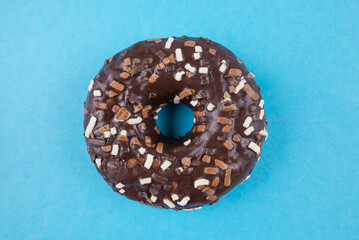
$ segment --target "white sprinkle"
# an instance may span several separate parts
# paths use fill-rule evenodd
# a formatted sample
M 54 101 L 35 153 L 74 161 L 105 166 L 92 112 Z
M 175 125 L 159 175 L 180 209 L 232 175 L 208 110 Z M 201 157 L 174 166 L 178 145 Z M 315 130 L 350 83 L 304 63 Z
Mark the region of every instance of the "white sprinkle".
M 197 188 L 198 186 L 209 185 L 209 183 L 210 183 L 208 179 L 200 178 L 194 181 L 194 187 Z
M 193 210 L 199 210 L 203 208 L 203 206 L 200 206 L 193 208 Z
M 202 52 L 202 47 L 200 46 L 195 46 L 195 52 Z
M 180 100 L 179 96 L 176 95 L 174 98 L 174 104 L 179 104 L 181 99 Z
M 206 67 L 200 67 L 198 72 L 202 74 L 208 74 L 208 68 Z
M 183 172 L 183 168 L 181 167 L 176 168 L 180 171 L 181 174 Z
M 226 91 L 223 96 L 223 98 L 222 102 L 231 102 L 231 95 L 227 92 L 229 91 Z
M 150 199 L 153 203 L 157 201 L 158 198 L 155 196 L 151 196 Z
M 96 157 L 95 162 L 98 168 L 100 168 L 100 167 L 102 163 L 102 159 L 101 158 L 97 158 Z
M 158 113 L 163 109 L 161 107 L 157 109 L 154 111 Z
M 177 81 L 181 81 L 182 80 L 182 76 L 186 73 L 183 71 L 179 71 L 181 72 L 177 72 L 175 75 L 175 80 Z
M 183 210 L 188 211 L 192 211 L 194 209 L 192 208 L 186 208 Z
M 175 204 L 170 200 L 168 198 L 165 198 L 164 200 L 163 198 L 163 202 L 170 208 L 175 208 Z
M 158 119 L 158 115 L 153 116 L 153 119 L 157 120 Z
M 168 38 L 168 39 L 165 45 L 165 48 L 168 49 L 170 48 L 172 43 L 174 40 L 174 39 L 175 38 L 172 37 Z
M 249 148 L 258 154 L 260 153 L 260 148 L 256 143 L 252 142 L 250 142 L 248 146 L 248 148 Z
M 152 165 L 153 161 L 153 155 L 149 154 L 147 154 L 147 156 L 144 166 L 145 168 L 150 169 Z
M 173 164 L 169 161 L 167 160 L 165 160 L 160 167 L 161 167 L 162 170 L 165 170 L 171 165 Z
M 112 127 L 111 129 L 110 127 L 110 132 L 112 135 L 116 135 L 117 134 L 117 130 L 116 127 Z
M 210 103 L 207 105 L 207 110 L 209 111 L 213 111 L 216 106 L 214 104 Z
M 193 123 L 196 123 L 196 118 L 193 118 Z
M 255 78 L 255 76 L 252 72 L 248 73 L 253 77 L 251 78 Z
M 198 104 L 198 100 L 194 100 L 190 101 L 190 104 L 194 107 Z
M 107 138 L 109 138 L 111 134 L 111 132 L 109 131 L 105 131 L 104 133 L 104 137 Z
M 224 60 L 222 60 L 222 63 L 219 69 L 220 72 L 224 73 L 226 71 L 227 67 L 227 62 Z
M 187 146 L 191 143 L 191 140 L 189 139 L 183 143 L 186 147 Z
M 264 111 L 265 110 L 261 109 L 259 115 L 259 120 L 262 120 L 264 116 Z
M 147 178 L 140 178 L 139 180 L 141 185 L 143 185 L 151 183 L 151 178 L 149 177 Z
M 244 85 L 245 85 L 246 81 L 245 79 L 242 79 L 236 87 L 234 93 L 237 94 L 238 94 L 241 89 L 243 89 Z
M 201 58 L 201 54 L 199 53 L 194 53 L 193 56 L 194 59 L 197 60 Z
M 183 60 L 182 50 L 179 48 L 178 47 L 175 51 L 176 57 L 177 62 L 182 62 Z
M 268 137 L 266 136 L 268 136 L 268 132 L 264 129 L 262 130 L 258 133 L 262 136 Z
M 119 145 L 115 144 L 112 146 L 112 149 L 111 154 L 115 156 L 118 154 L 119 149 Z
M 92 91 L 94 84 L 94 80 L 91 80 L 89 86 L 88 87 L 88 91 Z
M 245 120 L 243 124 L 243 127 L 248 128 L 250 125 L 252 121 L 252 117 L 248 116 Z
M 180 197 L 176 194 L 172 193 L 171 196 L 171 197 L 173 201 L 177 201 L 179 198 Z
M 120 135 L 125 136 L 127 136 L 127 131 L 125 130 L 121 130 L 120 133 Z
M 246 176 L 244 180 L 248 180 L 249 179 L 251 175 L 247 175 L 249 176 Z
M 193 67 L 188 63 L 185 65 L 185 69 L 186 69 L 192 73 L 194 73 L 196 69 L 197 68 Z
M 143 155 L 146 151 L 146 149 L 142 147 L 140 147 L 138 151 L 141 152 L 139 153 Z
M 119 193 L 124 194 L 125 192 L 125 190 L 124 189 L 120 189 L 119 192 Z
M 95 97 L 100 97 L 102 94 L 100 90 L 95 90 L 94 89 L 93 94 Z
M 254 127 L 252 126 L 248 128 L 244 131 L 244 133 L 247 137 L 248 136 L 254 131 Z
M 259 107 L 262 108 L 264 107 L 264 100 L 262 98 L 259 103 Z
M 188 202 L 190 199 L 190 198 L 191 197 L 187 196 L 183 198 L 182 199 L 182 200 L 178 202 L 177 201 L 178 205 L 183 206 L 185 206 Z
M 136 118 L 132 118 L 127 120 L 127 124 L 132 125 L 138 124 L 142 122 L 142 118 L 139 116 Z
M 125 185 L 123 183 L 119 182 L 115 187 L 119 189 L 123 188 Z
M 85 137 L 89 138 L 89 137 L 95 126 L 97 119 L 96 117 L 92 116 L 91 117 L 85 131 Z

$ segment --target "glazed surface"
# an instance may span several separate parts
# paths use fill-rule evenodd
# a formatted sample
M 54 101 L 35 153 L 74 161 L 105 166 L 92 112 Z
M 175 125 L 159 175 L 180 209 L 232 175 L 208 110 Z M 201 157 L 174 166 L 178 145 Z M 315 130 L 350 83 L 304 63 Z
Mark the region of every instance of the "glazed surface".
M 177 209 L 197 209 L 206 204 L 215 203 L 219 198 L 245 179 L 251 172 L 261 153 L 261 147 L 267 136 L 266 128 L 267 124 L 262 97 L 253 76 L 233 53 L 219 44 L 203 38 L 180 37 L 176 38 L 152 39 L 136 43 L 107 60 L 97 76 L 91 81 L 85 107 L 85 117 L 84 121 L 85 137 L 89 153 L 100 174 L 116 192 L 129 198 L 155 207 Z M 169 102 L 182 103 L 194 111 L 194 124 L 192 130 L 179 139 L 168 138 L 161 134 L 156 124 L 157 113 Z

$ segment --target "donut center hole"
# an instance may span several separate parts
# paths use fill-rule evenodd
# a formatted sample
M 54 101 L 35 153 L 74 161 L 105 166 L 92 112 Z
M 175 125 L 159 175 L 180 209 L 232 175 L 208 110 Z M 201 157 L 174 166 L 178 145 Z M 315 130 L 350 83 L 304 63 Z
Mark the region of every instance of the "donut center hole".
M 176 104 L 172 103 L 168 103 L 159 113 L 156 122 L 157 125 L 163 135 L 169 138 L 174 138 L 176 136 L 183 137 L 186 133 L 190 131 L 193 126 L 193 111 L 182 103 Z

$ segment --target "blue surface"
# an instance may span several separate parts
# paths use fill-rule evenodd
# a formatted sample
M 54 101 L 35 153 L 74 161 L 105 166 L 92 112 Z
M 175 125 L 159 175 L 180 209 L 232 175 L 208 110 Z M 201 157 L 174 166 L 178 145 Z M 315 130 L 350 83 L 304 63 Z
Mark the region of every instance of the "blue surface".
M 359 239 L 359 149 L 358 119 L 359 115 L 359 50 L 359 1 L 281 1 L 130 1 L 47 1 L 2 1 L 0 9 L 0 65 L 1 81 L 0 108 L 1 189 L 0 194 L 0 239 Z M 242 59 L 261 86 L 269 123 L 269 138 L 263 149 L 263 154 L 250 179 L 222 198 L 219 203 L 200 211 L 184 212 L 165 211 L 148 207 L 120 197 L 111 190 L 96 171 L 89 158 L 82 133 L 83 106 L 89 82 L 96 74 L 106 58 L 137 41 L 153 37 L 182 36 L 205 36 L 226 46 Z

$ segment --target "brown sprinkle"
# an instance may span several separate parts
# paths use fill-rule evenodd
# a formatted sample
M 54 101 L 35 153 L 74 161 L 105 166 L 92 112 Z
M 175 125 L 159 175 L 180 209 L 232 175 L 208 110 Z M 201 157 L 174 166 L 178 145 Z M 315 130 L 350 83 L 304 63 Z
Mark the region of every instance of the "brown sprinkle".
M 128 139 L 127 140 L 127 136 L 124 135 L 120 135 L 119 138 L 120 141 L 125 141 L 125 143 Z
M 88 114 L 88 110 L 89 109 L 85 108 L 84 113 L 85 115 Z
M 240 134 L 235 134 L 232 139 L 234 142 L 240 142 L 241 140 L 240 136 L 238 135 Z
M 242 61 L 240 59 L 236 58 L 236 61 L 241 64 L 242 64 Z
M 140 143 L 138 139 L 139 138 L 134 137 L 133 144 L 136 145 L 140 145 Z
M 156 68 L 161 70 L 165 68 L 165 66 L 162 62 L 158 64 L 157 63 Z
M 205 170 L 205 174 L 214 175 L 216 175 L 218 172 L 218 168 L 214 167 L 206 167 Z
M 151 137 L 147 136 L 145 136 L 145 144 L 149 147 L 151 147 L 152 143 L 151 142 Z
M 127 160 L 127 164 L 128 168 L 133 168 L 138 165 L 138 163 L 137 159 L 133 158 L 131 158 Z
M 245 84 L 244 89 L 244 91 L 252 98 L 250 99 L 256 100 L 260 97 L 259 96 L 250 86 L 251 85 Z
M 227 106 L 224 106 L 222 109 L 223 112 L 227 112 L 235 110 L 237 110 L 236 105 L 235 104 L 231 104 Z
M 256 135 L 257 140 L 261 140 L 261 135 L 259 134 Z
M 141 130 L 146 130 L 146 126 L 145 122 L 142 122 L 140 125 Z
M 202 132 L 206 129 L 206 125 L 201 125 L 197 126 L 197 132 Z
M 117 113 L 115 115 L 115 119 L 118 121 L 123 121 L 128 119 L 130 115 L 129 111 L 126 108 L 122 107 L 121 107 Z
M 93 140 L 95 137 L 94 138 L 94 133 L 92 132 L 91 131 L 90 136 Z
M 217 199 L 217 197 L 213 195 L 210 195 L 205 198 L 208 200 L 213 201 Z
M 209 53 L 212 53 L 210 54 L 215 55 L 216 54 L 216 50 L 214 49 L 209 49 Z
M 208 187 L 205 188 L 201 191 L 204 192 L 209 195 L 214 195 L 215 192 L 216 191 Z
M 143 108 L 143 107 L 140 103 L 138 106 L 137 104 L 134 108 L 134 113 L 136 113 L 142 110 Z
M 123 91 L 124 89 L 124 85 L 119 83 L 116 81 L 112 81 L 110 85 L 110 86 L 119 91 Z
M 112 111 L 116 113 L 117 112 L 119 111 L 120 107 L 118 105 L 114 105 L 113 104 Z
M 142 110 L 142 114 L 144 118 L 147 118 L 148 117 L 148 113 L 152 108 L 152 106 L 147 106 Z
M 198 186 L 197 189 L 200 190 L 204 190 L 202 189 L 206 186 L 202 185 L 200 186 Z
M 87 146 L 87 152 L 90 153 L 90 148 L 91 147 Z
M 215 166 L 219 167 L 220 169 L 225 170 L 228 168 L 228 165 L 222 161 L 218 159 L 215 159 Z
M 106 110 L 107 106 L 106 103 L 101 102 L 97 101 L 94 101 L 94 104 L 95 108 L 99 109 Z
M 241 77 L 242 71 L 239 69 L 231 68 L 229 71 L 229 75 L 234 76 L 236 76 Z
M 185 74 L 187 78 L 191 78 L 192 74 L 192 73 L 188 71 L 187 70 Z
M 107 146 L 102 146 L 101 149 L 105 152 L 110 152 L 112 148 L 111 145 L 105 145 Z
M 155 83 L 159 76 L 155 73 L 153 73 L 149 79 L 150 84 L 151 83 Z
M 217 120 L 218 123 L 226 125 L 232 125 L 232 120 L 228 118 L 224 117 L 218 117 Z
M 103 126 L 102 126 L 97 130 L 102 134 L 105 134 L 103 133 L 107 131 L 107 129 Z
M 226 140 L 224 144 L 224 145 L 229 151 L 233 149 L 234 146 L 233 145 L 229 140 Z
M 185 42 L 184 45 L 185 46 L 194 47 L 195 45 L 195 41 L 194 41 L 189 40 Z
M 171 63 L 175 63 L 174 53 L 173 55 L 172 53 L 169 57 Z
M 181 159 L 181 163 L 186 167 L 189 167 L 191 164 L 191 158 L 189 157 L 184 157 Z
M 154 39 L 154 41 L 157 45 L 158 44 L 162 42 L 162 39 Z
M 219 177 L 215 177 L 212 182 L 211 184 L 213 187 L 217 187 L 219 183 Z
M 162 142 L 158 142 L 157 145 L 156 150 L 158 153 L 162 153 L 163 152 L 163 148 L 164 144 Z
M 126 79 L 131 75 L 127 72 L 123 72 L 122 71 L 121 76 L 123 79 Z
M 161 164 L 162 163 L 160 159 L 156 158 L 153 160 L 152 168 L 153 167 L 155 169 L 159 168 Z
M 226 170 L 225 174 L 224 185 L 228 187 L 229 185 L 230 187 L 231 181 L 231 173 L 232 169 L 227 169 L 229 170 Z
M 195 117 L 205 117 L 206 116 L 206 112 L 204 111 L 194 111 L 193 114 Z
M 118 95 L 115 91 L 111 90 L 107 92 L 107 95 L 110 97 L 108 98 L 112 98 L 117 95 Z
M 232 85 L 230 86 L 229 87 L 229 93 L 234 93 L 236 88 L 236 87 Z
M 188 96 L 192 95 L 192 93 L 190 89 L 186 89 L 184 90 L 179 94 L 179 98 L 182 99 Z
M 202 159 L 203 162 L 210 163 L 211 159 L 212 158 L 208 155 L 204 155 Z
M 171 61 L 169 57 L 165 57 L 162 61 L 165 65 L 169 64 Z
M 126 66 L 131 65 L 131 59 L 130 58 L 126 58 L 125 60 L 124 58 L 124 65 Z
M 158 135 L 159 134 L 161 133 L 158 127 L 157 128 L 157 124 L 154 128 L 154 129 Z
M 230 125 L 226 125 L 222 128 L 222 132 L 229 133 L 231 129 L 231 126 Z
M 143 164 L 145 163 L 145 158 L 143 156 L 139 156 L 139 161 L 142 165 Z

